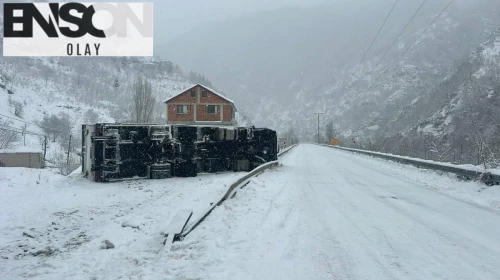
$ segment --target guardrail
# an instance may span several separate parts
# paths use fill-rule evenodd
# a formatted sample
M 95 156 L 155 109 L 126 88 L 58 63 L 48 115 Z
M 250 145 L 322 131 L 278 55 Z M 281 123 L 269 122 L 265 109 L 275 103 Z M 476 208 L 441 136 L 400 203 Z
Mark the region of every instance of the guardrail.
M 273 161 L 264 164 L 256 168 L 245 175 L 232 184 L 230 186 L 226 192 L 220 200 L 216 203 L 212 204 L 212 206 L 186 230 L 181 234 L 179 238 L 173 240 L 176 241 L 186 236 L 196 228 L 216 207 L 221 205 L 224 201 L 232 197 L 238 186 L 245 185 L 252 177 L 256 176 L 261 173 L 268 169 L 279 165 L 279 161 Z M 284 150 L 278 153 L 278 157 L 281 156 L 289 151 L 293 148 L 299 144 L 295 144 Z
M 278 155 L 278 157 L 286 153 L 293 148 L 299 144 L 294 144 L 292 145 L 287 148 L 286 148 L 278 153 L 277 157 Z
M 419 168 L 423 168 L 435 170 L 457 174 L 459 176 L 465 179 L 474 180 L 478 179 L 488 185 L 500 184 L 500 175 L 491 173 L 487 171 L 473 170 L 458 166 L 454 166 L 451 164 L 432 162 L 425 160 L 414 158 L 410 158 L 399 156 L 363 150 L 347 148 L 337 146 L 327 145 L 322 145 L 327 147 L 363 154 L 396 162 L 410 165 L 415 166 Z

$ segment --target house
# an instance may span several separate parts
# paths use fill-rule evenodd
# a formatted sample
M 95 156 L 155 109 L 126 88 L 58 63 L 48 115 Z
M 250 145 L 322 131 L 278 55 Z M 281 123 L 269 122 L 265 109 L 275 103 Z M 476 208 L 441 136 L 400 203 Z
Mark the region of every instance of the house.
M 166 108 L 167 124 L 171 125 L 175 124 L 196 125 L 216 125 L 231 126 L 236 124 L 235 119 L 235 113 L 237 110 L 234 102 L 223 95 L 205 86 L 197 84 L 187 89 L 164 101 Z

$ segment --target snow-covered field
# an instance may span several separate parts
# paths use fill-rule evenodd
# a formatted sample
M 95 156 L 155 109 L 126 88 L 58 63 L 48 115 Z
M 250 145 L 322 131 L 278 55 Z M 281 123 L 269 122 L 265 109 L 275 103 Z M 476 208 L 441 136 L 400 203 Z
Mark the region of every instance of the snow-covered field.
M 177 211 L 185 208 L 194 210 L 193 219 L 198 217 L 224 194 L 228 186 L 242 176 L 242 173 L 204 174 L 194 178 L 174 178 L 163 180 L 139 180 L 103 184 L 91 182 L 78 176 L 66 177 L 52 173 L 46 170 L 33 170 L 22 168 L 0 168 L 0 279 L 118 279 L 121 275 L 138 279 L 147 263 L 156 263 L 155 259 L 161 259 L 164 239 L 162 234 Z M 114 249 L 104 250 L 100 249 L 102 240 L 108 240 L 115 245 Z M 154 275 L 153 267 L 149 274 Z
M 463 182 L 447 174 L 442 174 L 335 149 L 312 145 L 300 145 L 280 158 L 280 166 L 269 170 L 252 179 L 236 196 L 215 209 L 204 222 L 182 241 L 174 243 L 169 251 L 164 249 L 162 232 L 178 209 L 193 207 L 196 216 L 221 196 L 228 184 L 236 180 L 241 174 L 227 173 L 188 178 L 153 181 L 132 181 L 109 184 L 97 184 L 75 177 L 62 177 L 47 172 L 22 169 L 0 169 L 0 226 L 0 279 L 325 279 L 500 279 L 500 226 L 500 186 L 488 187 L 477 182 Z M 116 248 L 105 250 L 100 248 L 103 239 L 111 241 Z M 49 245 L 51 250 L 40 251 Z

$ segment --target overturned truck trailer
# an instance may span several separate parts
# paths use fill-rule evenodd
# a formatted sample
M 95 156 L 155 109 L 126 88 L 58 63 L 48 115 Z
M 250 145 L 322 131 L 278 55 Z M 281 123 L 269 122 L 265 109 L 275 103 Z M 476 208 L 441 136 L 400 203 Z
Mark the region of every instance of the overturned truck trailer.
M 82 172 L 88 179 L 98 182 L 106 182 L 126 179 L 139 178 L 159 179 L 173 177 L 194 177 L 200 172 L 243 171 L 249 171 L 266 162 L 277 160 L 277 139 L 276 132 L 267 128 L 240 127 L 236 128 L 145 124 L 114 124 L 102 123 L 82 126 Z

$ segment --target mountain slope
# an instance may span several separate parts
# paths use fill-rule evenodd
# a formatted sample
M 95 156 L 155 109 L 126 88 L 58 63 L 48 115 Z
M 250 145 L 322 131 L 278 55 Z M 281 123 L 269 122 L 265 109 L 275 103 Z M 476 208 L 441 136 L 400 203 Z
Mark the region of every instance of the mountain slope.
M 471 163 L 496 165 L 500 164 L 500 117 L 498 110 L 500 103 L 500 27 L 486 42 L 482 44 L 469 56 L 467 60 L 458 66 L 456 70 L 432 91 L 422 97 L 407 114 L 409 118 L 420 115 L 424 112 L 431 116 L 419 124 L 413 134 L 423 133 L 437 136 L 437 141 L 441 147 L 451 149 L 445 155 L 447 159 L 457 161 L 457 157 L 463 161 Z
M 258 125 L 265 125 L 284 131 L 294 125 L 304 139 L 311 139 L 309 135 L 315 135 L 316 127 L 312 112 L 324 112 L 322 124 L 331 119 L 344 136 L 359 136 L 371 138 L 378 138 L 396 134 L 417 123 L 415 119 L 390 122 L 421 95 L 429 92 L 456 68 L 470 51 L 485 40 L 500 23 L 500 3 L 492 0 L 482 0 L 476 1 L 456 0 L 441 18 L 433 24 L 401 61 L 397 60 L 404 51 L 425 29 L 448 3 L 447 1 L 427 1 L 415 19 L 383 60 L 378 62 L 421 3 L 417 1 L 408 1 L 399 3 L 363 63 L 356 67 L 391 7 L 394 1 L 365 1 L 337 1 L 316 7 L 304 8 L 287 8 L 206 25 L 179 38 L 164 48 L 166 54 L 190 68 L 209 74 L 211 79 L 233 95 L 241 110 Z M 421 115 L 417 120 L 423 121 L 428 115 Z
M 500 107 L 500 27 L 486 42 L 482 44 L 465 59 L 446 77 L 428 91 L 422 92 L 414 99 L 406 103 L 404 109 L 392 111 L 394 115 L 385 117 L 379 115 L 374 117 L 365 127 L 361 127 L 358 132 L 370 129 L 370 125 L 380 124 L 370 138 L 356 135 L 365 148 L 423 158 L 460 163 L 471 163 L 494 167 L 500 165 L 500 117 L 497 112 Z

